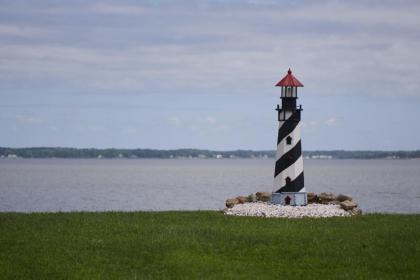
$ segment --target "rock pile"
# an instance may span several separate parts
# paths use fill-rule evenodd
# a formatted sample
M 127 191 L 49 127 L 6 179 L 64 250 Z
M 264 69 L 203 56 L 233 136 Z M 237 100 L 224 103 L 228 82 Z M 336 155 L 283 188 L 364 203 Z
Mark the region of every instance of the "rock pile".
M 249 196 L 239 196 L 235 198 L 227 199 L 225 205 L 226 203 L 226 207 L 231 208 L 236 205 L 239 204 L 247 203 L 252 202 L 259 202 L 257 201 L 266 202 L 270 202 L 271 200 L 271 193 L 267 192 L 256 192 L 258 193 L 247 195 Z
M 226 208 L 224 211 L 226 215 L 255 216 L 280 217 L 289 217 L 293 218 L 298 217 L 320 217 L 343 216 L 358 215 L 362 214 L 362 210 L 358 207 L 357 203 L 349 196 L 342 194 L 336 195 L 330 192 L 324 192 L 319 194 L 313 193 L 307 193 L 308 205 L 304 206 L 290 206 L 274 205 L 270 204 L 271 200 L 271 193 L 267 192 L 258 192 L 247 196 L 238 196 L 238 197 L 226 200 Z
M 362 210 L 356 206 L 358 206 L 357 204 L 350 196 L 342 194 L 336 195 L 330 192 L 323 192 L 318 195 L 314 193 L 308 193 L 307 195 L 308 199 L 308 203 L 311 204 L 316 203 L 329 205 L 331 204 L 335 205 L 339 205 L 342 209 L 348 212 L 349 214 L 354 215 L 358 215 L 362 214 Z

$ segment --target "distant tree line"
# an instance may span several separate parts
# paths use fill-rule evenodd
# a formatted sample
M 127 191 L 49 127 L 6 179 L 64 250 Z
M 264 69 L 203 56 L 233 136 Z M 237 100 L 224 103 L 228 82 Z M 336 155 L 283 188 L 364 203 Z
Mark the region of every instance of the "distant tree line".
M 86 149 L 51 147 L 17 148 L 10 148 L 0 147 L 0 157 L 42 158 L 275 158 L 275 151 L 258 151 L 246 150 L 218 151 L 191 149 L 161 150 L 151 149 L 93 149 L 95 148 Z M 355 151 L 333 150 L 331 151 L 304 151 L 303 156 L 307 158 L 324 158 L 347 159 L 369 159 L 392 158 L 399 158 L 403 159 L 412 158 L 420 158 L 420 150 L 412 151 Z
M 405 159 L 414 158 L 420 158 L 420 150 L 410 151 L 357 151 L 334 150 L 329 151 L 304 151 L 303 154 L 306 157 L 314 158 L 318 158 L 321 156 L 325 156 L 337 159 L 370 159 L 393 158 Z
M 96 149 L 92 148 L 88 149 L 64 148 L 58 147 L 47 147 L 25 148 L 6 148 L 0 147 L 0 156 L 7 157 L 13 156 L 25 158 L 187 158 L 191 157 L 196 158 L 231 158 L 274 157 L 274 151 L 257 151 L 247 150 L 225 151 L 216 151 L 193 149 L 160 150 L 152 149 Z

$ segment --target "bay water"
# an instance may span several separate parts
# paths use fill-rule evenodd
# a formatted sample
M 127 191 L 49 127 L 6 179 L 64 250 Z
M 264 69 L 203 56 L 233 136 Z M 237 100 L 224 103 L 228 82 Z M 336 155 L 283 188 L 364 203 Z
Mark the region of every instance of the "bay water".
M 227 198 L 263 191 L 273 191 L 274 159 L 49 159 L 0 159 L 0 211 L 5 212 L 107 211 L 212 210 L 222 209 Z M 420 213 L 420 160 L 334 160 L 310 159 L 304 161 L 305 175 L 305 185 L 308 192 L 328 192 L 351 194 L 365 212 Z

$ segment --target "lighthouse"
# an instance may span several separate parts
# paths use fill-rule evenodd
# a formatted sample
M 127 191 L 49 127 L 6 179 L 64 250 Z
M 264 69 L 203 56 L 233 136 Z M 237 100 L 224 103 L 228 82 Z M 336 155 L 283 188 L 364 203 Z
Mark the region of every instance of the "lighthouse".
M 276 110 L 278 114 L 279 129 L 278 130 L 276 158 L 274 176 L 274 187 L 272 195 L 272 203 L 286 205 L 307 205 L 307 197 L 304 182 L 303 161 L 301 143 L 300 122 L 301 118 L 302 106 L 297 107 L 297 91 L 298 87 L 303 87 L 303 84 L 293 75 L 291 70 L 289 69 L 286 76 L 275 85 L 281 88 L 281 108 L 278 104 Z

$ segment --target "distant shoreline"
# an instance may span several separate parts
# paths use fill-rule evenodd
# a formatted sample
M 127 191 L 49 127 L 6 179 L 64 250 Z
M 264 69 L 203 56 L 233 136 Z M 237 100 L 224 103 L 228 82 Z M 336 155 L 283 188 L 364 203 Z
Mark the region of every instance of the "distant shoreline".
M 250 159 L 271 159 L 275 158 L 275 150 L 259 150 L 261 151 L 247 150 L 217 151 L 196 149 L 179 149 L 169 150 L 147 149 L 98 149 L 92 148 L 86 149 L 55 147 L 41 147 L 19 148 L 12 148 L 0 147 L 0 158 L 70 158 L 81 159 L 85 158 L 90 159 L 116 159 L 120 158 L 125 159 L 147 158 L 154 159 L 191 159 L 195 158 L 202 159 L 233 159 L 237 158 Z M 408 151 L 370 151 L 318 150 L 316 151 L 304 151 L 303 154 L 304 159 L 411 159 L 420 158 L 420 150 Z

